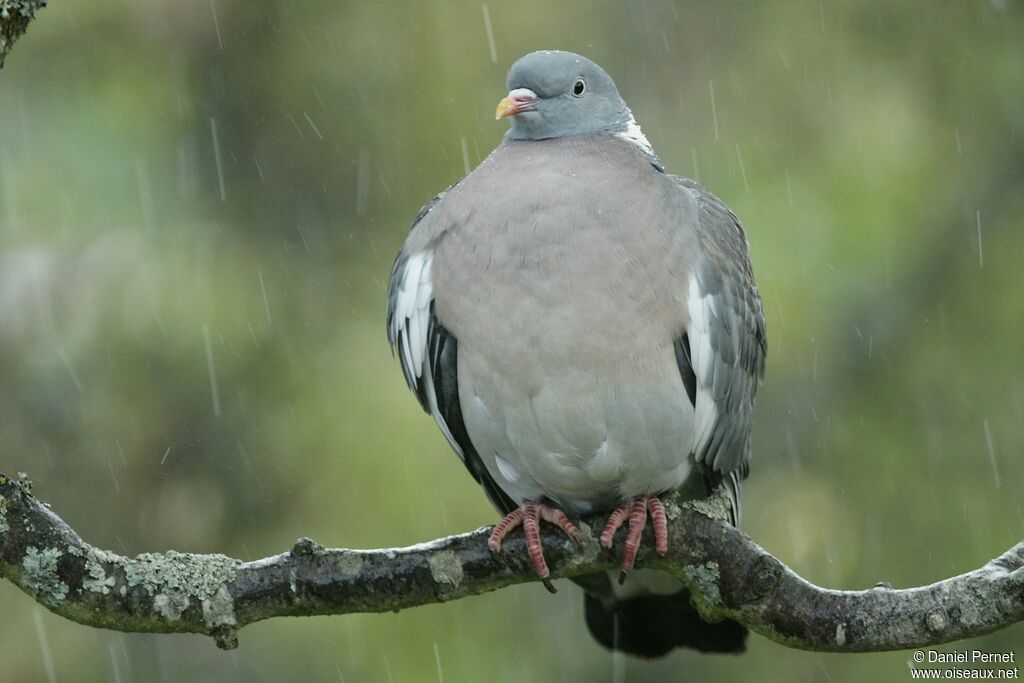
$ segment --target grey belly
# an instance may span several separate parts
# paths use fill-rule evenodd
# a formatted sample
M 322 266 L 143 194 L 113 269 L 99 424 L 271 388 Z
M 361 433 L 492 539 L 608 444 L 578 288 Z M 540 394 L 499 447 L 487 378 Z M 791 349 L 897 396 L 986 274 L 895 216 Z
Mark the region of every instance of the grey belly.
M 693 413 L 676 364 L 673 343 L 686 329 L 687 274 L 693 234 L 658 222 L 667 213 L 681 210 L 649 163 L 625 146 L 570 141 L 555 145 L 506 145 L 448 195 L 432 218 L 449 228 L 435 248 L 432 275 L 438 321 L 458 340 L 459 400 L 469 436 L 496 483 L 516 501 L 544 496 L 577 511 L 614 505 L 623 497 L 661 493 L 679 486 L 692 469 Z M 508 178 L 528 173 L 535 178 L 528 196 L 508 191 Z M 614 167 L 614 175 L 597 171 Z
M 560 355 L 557 363 L 544 363 L 544 348 L 477 349 L 459 344 L 459 389 L 461 406 L 469 436 L 495 482 L 517 502 L 545 497 L 576 513 L 612 507 L 625 497 L 659 494 L 680 487 L 692 470 L 693 414 L 670 346 L 623 358 L 595 358 L 592 353 L 573 359 Z M 534 371 L 514 375 L 509 368 L 530 368 Z

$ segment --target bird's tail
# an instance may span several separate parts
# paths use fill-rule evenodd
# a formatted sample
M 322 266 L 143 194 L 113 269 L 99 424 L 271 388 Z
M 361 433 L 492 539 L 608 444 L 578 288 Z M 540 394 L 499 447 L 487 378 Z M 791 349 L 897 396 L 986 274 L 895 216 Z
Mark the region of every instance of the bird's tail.
M 727 619 L 717 623 L 709 623 L 703 620 L 691 603 L 689 591 L 685 589 L 672 595 L 640 594 L 624 599 L 603 598 L 589 591 L 585 592 L 585 615 L 588 628 L 593 637 L 607 648 L 643 658 L 663 657 L 676 647 L 687 647 L 706 653 L 723 653 L 738 654 L 744 652 L 748 629 L 740 623 Z

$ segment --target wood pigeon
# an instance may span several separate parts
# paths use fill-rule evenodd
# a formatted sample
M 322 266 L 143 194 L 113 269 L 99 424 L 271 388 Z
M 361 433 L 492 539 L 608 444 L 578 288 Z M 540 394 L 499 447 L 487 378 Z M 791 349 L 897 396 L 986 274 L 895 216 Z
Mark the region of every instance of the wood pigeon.
M 753 400 L 764 371 L 766 351 L 765 319 L 740 222 L 724 203 L 696 182 L 667 173 L 607 73 L 592 61 L 568 51 L 530 52 L 512 66 L 496 115 L 512 123 L 502 143 L 473 171 L 433 198 L 417 215 L 392 270 L 388 292 L 387 334 L 410 387 L 491 501 L 504 515 L 488 541 L 496 553 L 509 530 L 522 525 L 535 571 L 552 590 L 538 532 L 540 520 L 559 526 L 572 539 L 579 533 L 569 516 L 609 512 L 600 542 L 611 549 L 615 531 L 627 526 L 619 584 L 603 573 L 576 579 L 586 590 L 586 618 L 592 634 L 606 646 L 640 656 L 660 656 L 680 645 L 707 651 L 742 652 L 747 630 L 733 621 L 711 624 L 701 621 L 681 584 L 663 571 L 639 570 L 623 585 L 621 580 L 633 569 L 643 529 L 651 517 L 657 553 L 667 553 L 666 514 L 658 495 L 680 490 L 688 497 L 704 497 L 721 484 L 731 495 L 734 525 L 739 520 L 740 481 L 748 474 Z

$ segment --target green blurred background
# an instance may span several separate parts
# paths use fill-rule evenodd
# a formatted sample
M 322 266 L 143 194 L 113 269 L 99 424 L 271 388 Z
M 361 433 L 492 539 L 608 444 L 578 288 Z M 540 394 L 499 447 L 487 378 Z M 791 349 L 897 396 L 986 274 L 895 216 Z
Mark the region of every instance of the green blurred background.
M 1024 537 L 1024 382 L 1024 230 L 1024 11 L 1014 2 L 550 3 L 490 3 L 491 47 L 481 2 L 412 3 L 240 0 L 51 2 L 8 57 L 0 85 L 0 472 L 29 472 L 41 497 L 94 544 L 129 554 L 170 548 L 254 558 L 283 551 L 304 534 L 330 546 L 401 546 L 494 523 L 497 516 L 407 389 L 384 339 L 385 287 L 392 261 L 419 206 L 493 149 L 507 125 L 492 120 L 509 64 L 529 50 L 558 47 L 585 53 L 609 70 L 669 170 L 699 179 L 731 205 L 745 223 L 769 321 L 769 371 L 757 407 L 753 471 L 745 492 L 745 531 L 808 579 L 833 588 L 922 585 L 978 566 Z M 614 657 L 589 640 L 578 591 L 568 583 L 552 598 L 537 584 L 396 614 L 272 620 L 242 630 L 240 650 L 224 653 L 202 636 L 122 634 L 86 628 L 53 616 L 8 583 L 0 583 L 0 660 L 5 681 L 203 680 L 492 681 L 690 680 L 831 681 L 909 680 L 909 652 L 863 655 L 804 654 L 753 636 L 743 657 L 710 657 L 683 651 L 655 664 Z M 1020 625 L 966 644 L 995 652 L 1024 647 Z

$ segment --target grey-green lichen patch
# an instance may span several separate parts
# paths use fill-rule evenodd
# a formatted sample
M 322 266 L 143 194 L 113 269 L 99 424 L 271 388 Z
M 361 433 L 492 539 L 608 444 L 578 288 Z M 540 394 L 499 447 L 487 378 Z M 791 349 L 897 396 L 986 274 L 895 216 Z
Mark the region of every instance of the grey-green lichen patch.
M 5 534 L 9 531 L 9 525 L 6 518 L 6 510 L 9 505 L 9 503 L 4 496 L 0 495 L 0 535 Z
M 144 553 L 131 560 L 117 559 L 123 562 L 126 582 L 129 588 L 140 586 L 152 594 L 169 590 L 177 590 L 200 599 L 212 597 L 226 583 L 235 579 L 235 571 L 238 561 L 222 555 L 203 555 L 169 551 L 165 553 Z
M 926 627 L 933 633 L 938 634 L 944 632 L 948 624 L 948 620 L 944 612 L 938 609 L 936 609 L 928 613 L 926 617 Z
M 345 551 L 340 554 L 337 559 L 337 567 L 340 572 L 347 576 L 356 576 L 361 572 L 364 562 L 362 555 L 360 553 L 351 551 Z
M 842 622 L 836 625 L 835 637 L 835 641 L 838 646 L 842 647 L 846 642 L 846 635 L 845 626 Z
M 91 554 L 86 556 L 85 569 L 86 574 L 83 578 L 82 585 L 83 590 L 99 593 L 105 595 L 109 593 L 110 589 L 114 587 L 116 580 L 114 576 L 107 576 L 105 569 L 100 563 L 94 560 Z M 81 554 L 80 549 L 76 554 Z
M 106 563 L 118 565 L 122 565 L 126 562 L 125 558 L 106 550 L 86 545 L 86 561 L 87 567 L 91 564 L 97 564 Z
M 462 566 L 455 552 L 448 550 L 433 553 L 429 560 L 431 575 L 435 582 L 447 590 L 455 589 L 461 584 L 464 574 Z
M 683 506 L 690 508 L 714 520 L 731 521 L 731 504 L 727 496 L 722 488 L 718 488 L 708 498 L 704 499 L 689 500 L 683 503 Z
M 153 601 L 154 609 L 162 616 L 169 621 L 174 621 L 180 619 L 182 614 L 190 605 L 190 599 L 185 593 L 174 590 L 169 590 L 164 593 L 159 593 L 155 595 Z
M 694 597 L 706 608 L 715 609 L 722 606 L 721 597 L 719 587 L 720 574 L 717 562 L 709 561 L 702 565 L 693 565 L 687 564 L 682 567 L 682 572 L 696 590 L 693 591 Z
M 676 497 L 673 496 L 664 500 L 663 503 L 666 514 L 666 518 L 670 521 L 677 520 L 683 511 L 677 501 Z
M 40 601 L 49 606 L 55 607 L 61 604 L 67 595 L 68 587 L 60 578 L 57 572 L 57 560 L 62 553 L 56 548 L 48 548 L 41 551 L 33 546 L 28 546 L 22 563 L 23 569 L 21 580 L 23 586 Z
M 221 585 L 213 595 L 202 599 L 202 608 L 205 622 L 208 627 L 213 628 L 219 626 L 233 626 L 237 624 L 233 599 L 225 586 Z

